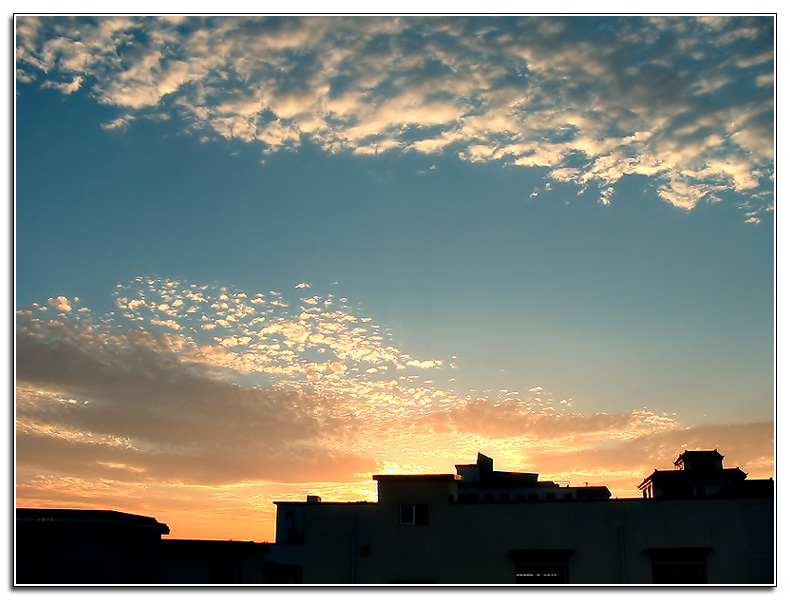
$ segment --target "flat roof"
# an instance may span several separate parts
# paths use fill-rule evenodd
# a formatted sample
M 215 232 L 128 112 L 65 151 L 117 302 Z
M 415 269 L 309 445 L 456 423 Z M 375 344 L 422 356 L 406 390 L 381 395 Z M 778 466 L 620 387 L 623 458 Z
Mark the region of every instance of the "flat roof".
M 275 500 L 272 504 L 279 505 L 286 505 L 290 504 L 297 505 L 326 506 L 324 505 L 337 505 L 341 504 L 346 505 L 374 505 L 378 503 L 374 501 L 359 500 L 355 501 L 331 501 L 311 502 L 304 500 Z
M 158 521 L 154 518 L 111 510 L 91 509 L 37 508 L 15 508 L 15 516 L 17 522 L 56 524 L 91 525 L 100 525 L 104 526 L 111 525 L 153 530 L 161 534 L 170 534 L 170 529 L 166 524 Z
M 387 481 L 408 481 L 417 482 L 450 481 L 462 481 L 462 476 L 455 474 L 383 474 L 379 475 L 373 475 L 373 479 L 378 481 L 382 480 Z

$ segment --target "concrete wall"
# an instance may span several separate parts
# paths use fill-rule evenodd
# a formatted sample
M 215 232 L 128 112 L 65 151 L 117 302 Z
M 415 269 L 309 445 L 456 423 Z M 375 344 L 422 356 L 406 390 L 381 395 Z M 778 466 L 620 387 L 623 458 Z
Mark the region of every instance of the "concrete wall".
M 773 499 L 629 500 L 475 504 L 449 503 L 445 487 L 436 486 L 432 495 L 389 494 L 379 504 L 344 504 L 307 506 L 305 516 L 303 583 L 391 583 L 395 582 L 474 583 L 515 583 L 515 563 L 508 550 L 566 549 L 573 551 L 568 561 L 569 584 L 652 584 L 651 560 L 644 550 L 652 548 L 695 547 L 711 549 L 706 558 L 708 583 L 733 584 L 771 583 L 773 579 Z M 428 503 L 428 525 L 400 525 L 397 505 L 409 500 Z
M 67 523 L 17 523 L 15 552 L 16 582 L 20 584 L 126 584 L 153 583 L 157 581 L 157 575 L 159 534 L 149 531 L 98 523 L 72 525 Z

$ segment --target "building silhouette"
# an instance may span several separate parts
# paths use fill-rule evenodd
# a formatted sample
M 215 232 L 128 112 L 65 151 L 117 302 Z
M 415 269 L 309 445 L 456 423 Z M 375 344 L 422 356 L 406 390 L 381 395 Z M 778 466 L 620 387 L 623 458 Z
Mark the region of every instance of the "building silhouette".
M 653 491 L 643 498 L 612 500 L 606 486 L 574 487 L 539 481 L 536 474 L 493 471 L 493 460 L 481 454 L 473 465 L 456 465 L 456 474 L 418 475 L 377 475 L 379 501 L 350 503 L 324 502 L 313 496 L 305 502 L 277 502 L 277 538 L 271 560 L 288 563 L 277 554 L 289 549 L 291 565 L 301 570 L 301 582 L 331 584 L 627 584 L 771 584 L 774 580 L 774 504 L 772 480 L 747 481 L 741 469 L 721 469 L 721 455 L 716 451 L 685 452 L 678 459 L 675 472 L 654 471 L 639 487 Z
M 639 484 L 638 489 L 642 491 L 644 498 L 697 498 L 740 495 L 759 495 L 773 486 L 771 480 L 746 480 L 747 475 L 739 467 L 723 468 L 723 457 L 717 450 L 699 451 L 686 450 L 674 462 L 675 470 L 656 470 Z
M 169 527 L 153 518 L 108 510 L 16 508 L 16 542 L 15 565 L 16 583 L 32 585 L 47 584 L 55 585 L 222 584 L 262 583 L 273 578 L 266 573 L 268 566 L 264 558 L 272 545 L 264 543 L 216 540 L 162 539 L 170 532 Z
M 376 475 L 379 499 L 375 502 L 323 502 L 315 495 L 303 501 L 276 501 L 276 543 L 166 539 L 169 529 L 156 519 L 112 511 L 16 508 L 16 583 L 21 584 L 515 584 L 625 585 L 664 584 L 772 585 L 775 581 L 773 480 L 750 480 L 739 468 L 724 468 L 722 455 L 714 451 L 685 451 L 675 462 L 675 470 L 656 470 L 637 486 L 643 498 L 613 499 L 605 486 L 579 486 L 539 480 L 538 474 L 494 471 L 492 458 L 479 454 L 474 464 L 458 464 L 454 474 Z
M 77 584 L 150 583 L 158 569 L 157 549 L 162 536 L 170 533 L 168 526 L 153 518 L 107 510 L 49 509 L 36 509 L 16 508 L 16 582 L 24 584 L 50 583 L 63 584 Z

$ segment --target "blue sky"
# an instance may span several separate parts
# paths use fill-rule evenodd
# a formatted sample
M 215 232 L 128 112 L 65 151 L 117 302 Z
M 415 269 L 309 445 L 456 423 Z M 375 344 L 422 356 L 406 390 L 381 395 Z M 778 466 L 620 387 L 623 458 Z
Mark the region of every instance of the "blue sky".
M 228 514 L 229 485 L 238 504 L 246 486 L 302 481 L 300 490 L 270 488 L 281 497 L 329 485 L 343 499 L 365 488 L 371 472 L 450 469 L 479 448 L 499 458 L 498 466 L 630 488 L 685 447 L 715 447 L 754 476 L 773 474 L 774 188 L 774 25 L 772 17 L 492 17 L 138 18 L 17 17 L 16 99 L 17 496 L 30 503 L 108 506 L 125 496 L 125 508 L 187 515 L 196 508 Z M 252 457 L 256 467 L 230 466 L 240 453 Z M 183 507 L 173 499 L 185 485 L 194 491 Z M 153 485 L 133 503 L 128 490 Z

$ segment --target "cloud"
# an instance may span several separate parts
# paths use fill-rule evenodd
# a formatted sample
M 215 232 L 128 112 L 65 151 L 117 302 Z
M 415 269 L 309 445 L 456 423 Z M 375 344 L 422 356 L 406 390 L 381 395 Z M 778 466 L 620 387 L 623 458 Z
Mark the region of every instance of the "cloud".
M 557 413 L 555 408 L 532 401 L 528 402 L 512 398 L 504 399 L 479 398 L 455 405 L 446 414 L 449 424 L 459 431 L 494 438 L 519 438 L 543 443 L 548 440 L 558 443 L 571 438 L 577 444 L 583 444 L 585 439 L 595 441 L 636 438 L 648 433 L 676 427 L 676 422 L 671 418 L 647 411 L 635 411 L 630 413 L 612 414 L 603 413 L 591 414 Z
M 71 82 L 67 82 L 59 83 L 49 82 L 44 85 L 47 87 L 51 87 L 55 88 L 59 90 L 63 93 L 67 95 L 75 92 L 81 87 L 82 81 L 82 77 L 77 75 Z
M 541 387 L 535 398 L 523 400 L 504 390 L 502 398 L 461 398 L 429 382 L 419 382 L 418 374 L 452 369 L 443 359 L 414 358 L 386 342 L 375 322 L 354 313 L 343 300 L 317 294 L 307 284 L 298 286 L 290 297 L 273 292 L 252 294 L 221 287 L 142 277 L 116 289 L 120 323 L 107 316 L 97 323 L 90 311 L 41 319 L 47 310 L 35 306 L 17 313 L 17 418 L 20 463 L 39 468 L 63 468 L 87 475 L 93 468 L 133 480 L 151 479 L 220 484 L 253 480 L 342 477 L 374 471 L 374 462 L 415 447 L 414 438 L 431 439 L 431 432 L 444 432 L 447 450 L 480 436 L 493 441 L 514 438 L 560 444 L 569 438 L 595 440 L 628 439 L 676 425 L 672 420 L 646 411 L 619 415 L 581 415 L 569 413 L 567 403 L 553 404 Z M 48 303 L 61 306 L 62 297 Z
M 62 296 L 58 296 L 57 298 L 48 298 L 47 303 L 58 311 L 66 312 L 70 312 L 72 307 L 70 301 L 66 297 Z
M 608 189 L 629 174 L 653 177 L 663 199 L 687 210 L 716 197 L 715 191 L 730 190 L 748 199 L 758 183 L 769 181 L 773 171 L 773 18 L 741 16 L 706 19 L 687 17 L 526 17 L 520 18 L 426 17 L 189 17 L 174 19 L 159 17 L 21 17 L 16 20 L 18 78 L 22 81 L 40 80 L 68 94 L 87 87 L 96 99 L 121 111 L 108 127 L 143 117 L 179 116 L 188 130 L 256 144 L 264 153 L 295 150 L 308 140 L 329 152 L 375 153 L 416 150 L 422 153 L 451 153 L 470 161 L 500 161 L 526 167 L 547 167 L 581 186 Z M 683 136 L 690 122 L 707 126 Z M 764 210 L 770 210 L 772 199 L 757 197 Z
M 248 521 L 252 505 L 272 528 L 271 499 L 322 492 L 337 500 L 369 498 L 373 492 L 369 475 L 406 466 L 414 472 L 444 472 L 482 450 L 514 470 L 538 471 L 546 478 L 608 485 L 618 495 L 633 495 L 636 484 L 654 468 L 664 468 L 683 447 L 718 447 L 731 465 L 737 464 L 756 478 L 772 475 L 772 423 L 686 428 L 668 415 L 646 409 L 624 413 L 576 413 L 567 401 L 554 402 L 551 391 L 535 385 L 526 397 L 505 389 L 492 396 L 462 397 L 424 378 L 442 379 L 458 359 L 413 358 L 388 341 L 375 321 L 352 310 L 347 301 L 303 284 L 286 293 L 245 291 L 160 278 L 140 277 L 116 288 L 117 316 L 62 310 L 71 301 L 59 296 L 17 312 L 16 367 L 16 449 L 17 497 L 27 505 L 113 508 L 153 514 L 172 524 L 193 522 L 195 513 L 214 515 L 227 531 L 237 531 L 229 514 Z M 200 531 L 213 531 L 208 518 Z
M 343 464 L 342 475 L 371 468 L 366 461 L 326 449 L 333 438 L 342 438 L 354 424 L 353 418 L 333 418 L 333 400 L 314 392 L 276 387 L 259 388 L 215 380 L 207 371 L 189 367 L 179 360 L 175 345 L 160 337 L 133 333 L 112 334 L 93 328 L 73 327 L 76 337 L 56 333 L 70 325 L 20 330 L 17 338 L 18 422 L 17 448 L 19 464 L 85 474 L 107 464 L 126 465 L 125 476 L 215 484 L 249 480 L 290 480 L 308 477 L 319 480 L 338 475 L 334 466 Z
M 34 468 L 61 468 L 81 473 L 107 471 L 137 480 L 155 479 L 218 484 L 248 480 L 344 479 L 375 470 L 372 460 L 348 451 L 367 411 L 355 409 L 368 391 L 387 389 L 392 385 L 365 371 L 372 365 L 385 374 L 389 365 L 407 372 L 437 368 L 442 361 L 416 360 L 385 344 L 371 320 L 354 315 L 342 302 L 329 297 L 286 298 L 276 293 L 251 295 L 221 287 L 200 286 L 168 280 L 140 278 L 116 290 L 120 318 L 139 325 L 129 328 L 107 316 L 98 324 L 89 312 L 41 320 L 47 309 L 35 306 L 17 313 L 17 413 L 19 463 Z M 202 331 L 208 323 L 225 329 L 225 336 L 208 339 Z M 65 297 L 51 298 L 48 304 L 62 311 L 70 307 Z M 248 383 L 239 383 L 239 377 L 255 377 Z M 407 403 L 411 391 L 401 390 Z M 46 460 L 51 451 L 58 460 Z M 310 290 L 306 283 L 297 290 Z

